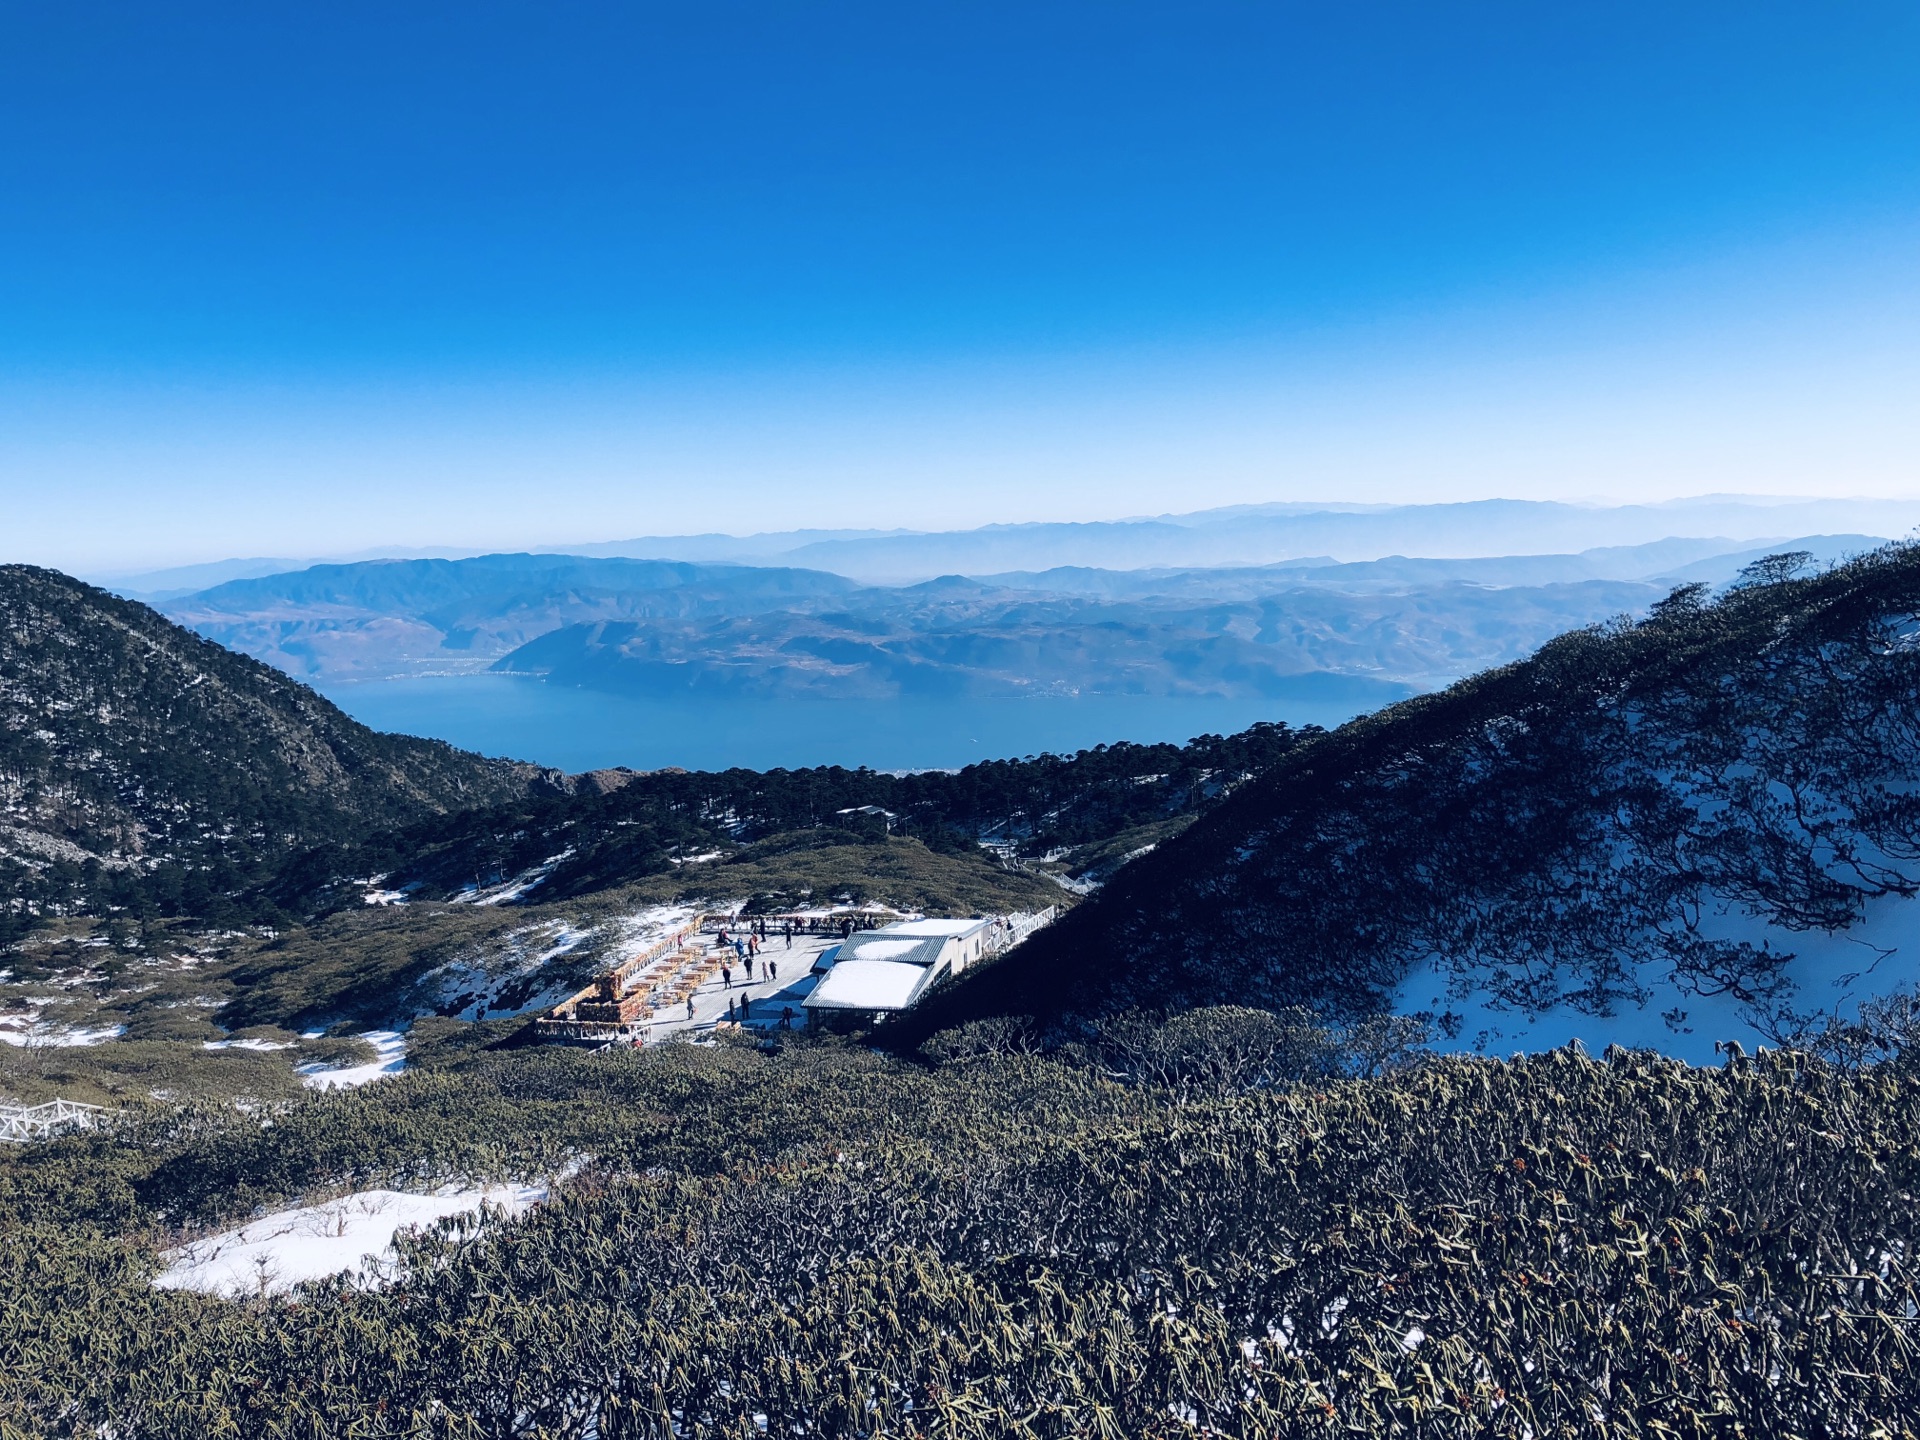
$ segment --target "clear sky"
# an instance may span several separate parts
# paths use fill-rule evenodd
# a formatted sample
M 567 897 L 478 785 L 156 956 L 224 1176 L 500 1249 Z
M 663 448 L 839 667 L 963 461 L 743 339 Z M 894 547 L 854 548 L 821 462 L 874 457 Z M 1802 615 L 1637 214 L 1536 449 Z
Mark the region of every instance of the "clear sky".
M 665 532 L 1102 517 L 1268 499 L 1653 498 L 1710 491 L 1914 495 L 1920 487 L 1920 10 L 1909 4 L 968 3 L 236 4 L 0 1 L 0 557 L 91 568 L 395 545 L 541 545 Z

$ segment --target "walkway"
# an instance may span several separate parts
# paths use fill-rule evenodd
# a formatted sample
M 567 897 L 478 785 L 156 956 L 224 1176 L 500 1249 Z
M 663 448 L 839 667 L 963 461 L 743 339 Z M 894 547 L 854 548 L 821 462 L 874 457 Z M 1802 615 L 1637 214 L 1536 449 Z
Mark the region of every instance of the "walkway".
M 778 1029 L 783 1006 L 793 1009 L 792 1026 L 797 1031 L 807 1024 L 801 1002 L 820 978 L 809 973 L 812 962 L 824 949 L 840 943 L 839 936 L 795 935 L 791 949 L 785 948 L 785 942 L 777 932 L 764 943 L 751 985 L 746 982 L 740 966 L 735 963 L 731 989 L 717 979 L 701 987 L 694 995 L 694 1017 L 688 1020 L 684 1003 L 650 1021 L 646 1035 L 650 1043 L 684 1031 L 704 1034 L 726 1019 L 728 1000 L 739 1001 L 743 996 L 752 1001 L 750 1023 L 755 1030 Z M 768 979 L 764 969 L 769 960 L 777 969 L 778 979 Z

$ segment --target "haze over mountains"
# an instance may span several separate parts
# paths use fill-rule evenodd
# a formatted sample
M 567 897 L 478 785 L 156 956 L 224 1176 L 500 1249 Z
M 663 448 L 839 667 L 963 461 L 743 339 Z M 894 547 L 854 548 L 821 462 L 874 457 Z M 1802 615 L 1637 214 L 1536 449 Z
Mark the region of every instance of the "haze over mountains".
M 953 573 L 978 576 L 1071 566 L 1124 569 L 1266 564 L 1317 557 L 1351 562 L 1400 555 L 1451 558 L 1578 553 L 1595 547 L 1637 546 L 1672 537 L 1762 542 L 1827 532 L 1899 538 L 1920 525 L 1920 501 L 1800 499 L 1706 495 L 1658 505 L 1593 505 L 1498 499 L 1427 505 L 1364 505 L 1282 502 L 1113 521 L 1003 524 L 934 534 L 899 530 L 821 529 L 739 535 L 711 533 L 520 547 L 589 557 L 680 560 L 693 563 L 780 564 L 831 572 L 872 582 L 907 583 Z M 94 582 L 148 602 L 170 599 L 232 581 L 294 571 L 318 564 L 394 558 L 467 558 L 483 552 L 477 547 L 396 548 L 347 555 L 226 559 L 157 570 L 88 574 Z
M 1800 501 L 1769 503 L 1746 497 L 1707 497 L 1660 506 L 1594 506 L 1496 499 L 1460 503 L 1370 507 L 1284 504 L 1248 506 L 1114 522 L 1000 525 L 949 533 L 811 537 L 798 544 L 774 545 L 781 537 L 755 537 L 747 546 L 724 537 L 693 537 L 693 542 L 636 541 L 581 553 L 652 553 L 675 558 L 773 561 L 822 569 L 878 583 L 902 583 L 954 572 L 972 575 L 1073 565 L 1120 569 L 1258 565 L 1316 556 L 1351 562 L 1396 555 L 1455 558 L 1578 552 L 1598 546 L 1634 546 L 1674 537 L 1760 541 L 1823 533 L 1864 533 L 1896 538 L 1920 523 L 1920 503 L 1891 501 Z
M 1678 582 L 1725 580 L 1768 548 L 1714 536 L 1585 549 L 1579 553 L 1337 562 L 1323 556 L 1264 565 L 1123 569 L 1071 565 L 889 585 L 867 585 L 828 571 L 784 566 L 542 555 L 366 561 L 233 581 L 162 604 L 171 618 L 316 685 L 495 670 L 616 694 L 839 698 L 1077 696 L 1297 697 L 1304 677 L 1365 709 L 1525 655 L 1556 633 L 1647 608 Z M 1872 534 L 1836 534 L 1788 542 L 1825 562 L 1875 547 Z

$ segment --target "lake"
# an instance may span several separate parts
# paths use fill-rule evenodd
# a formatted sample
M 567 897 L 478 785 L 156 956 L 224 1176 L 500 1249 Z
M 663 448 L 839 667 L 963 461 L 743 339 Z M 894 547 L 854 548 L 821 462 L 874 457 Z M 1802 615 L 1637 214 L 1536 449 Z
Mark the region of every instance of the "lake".
M 553 685 L 533 677 L 483 674 L 332 685 L 324 692 L 351 715 L 374 728 L 444 739 L 465 749 L 528 760 L 572 771 L 616 766 L 763 769 L 831 764 L 889 769 L 958 767 L 983 759 L 1072 751 L 1118 740 L 1183 742 L 1201 733 L 1233 733 L 1263 719 L 1330 726 L 1400 697 L 1404 690 L 1361 678 L 1324 675 L 1301 676 L 1294 693 L 1271 699 L 1093 696 L 1080 698 L 863 701 L 630 697 Z

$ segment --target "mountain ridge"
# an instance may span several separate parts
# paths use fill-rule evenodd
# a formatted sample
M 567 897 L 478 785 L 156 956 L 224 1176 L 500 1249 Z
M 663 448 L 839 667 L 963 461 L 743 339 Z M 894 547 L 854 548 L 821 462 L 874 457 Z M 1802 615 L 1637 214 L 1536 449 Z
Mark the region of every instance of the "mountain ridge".
M 1699 997 L 1731 996 L 1784 1035 L 1796 1028 L 1795 938 L 1848 931 L 1875 908 L 1920 896 L 1920 546 L 1896 545 L 1803 579 L 1789 574 L 1794 559 L 1762 563 L 1722 596 L 1683 586 L 1645 619 L 1570 632 L 1531 657 L 1359 719 L 1298 748 L 1164 845 L 1124 868 L 1099 895 L 1054 927 L 929 1003 L 911 1033 L 990 1016 L 1061 1017 L 1222 1003 L 1322 1005 L 1353 1012 L 1388 1008 L 1415 967 L 1437 961 L 1453 979 L 1523 1013 L 1566 1003 L 1596 1014 L 1644 1000 L 1655 980 Z
M 120 904 L 163 904 L 184 885 L 222 887 L 301 846 L 446 810 L 500 801 L 556 779 L 541 767 L 469 755 L 441 742 L 373 732 L 285 674 L 176 625 L 157 612 L 48 569 L 0 566 L 0 865 L 14 914 L 92 903 L 111 890 Z

